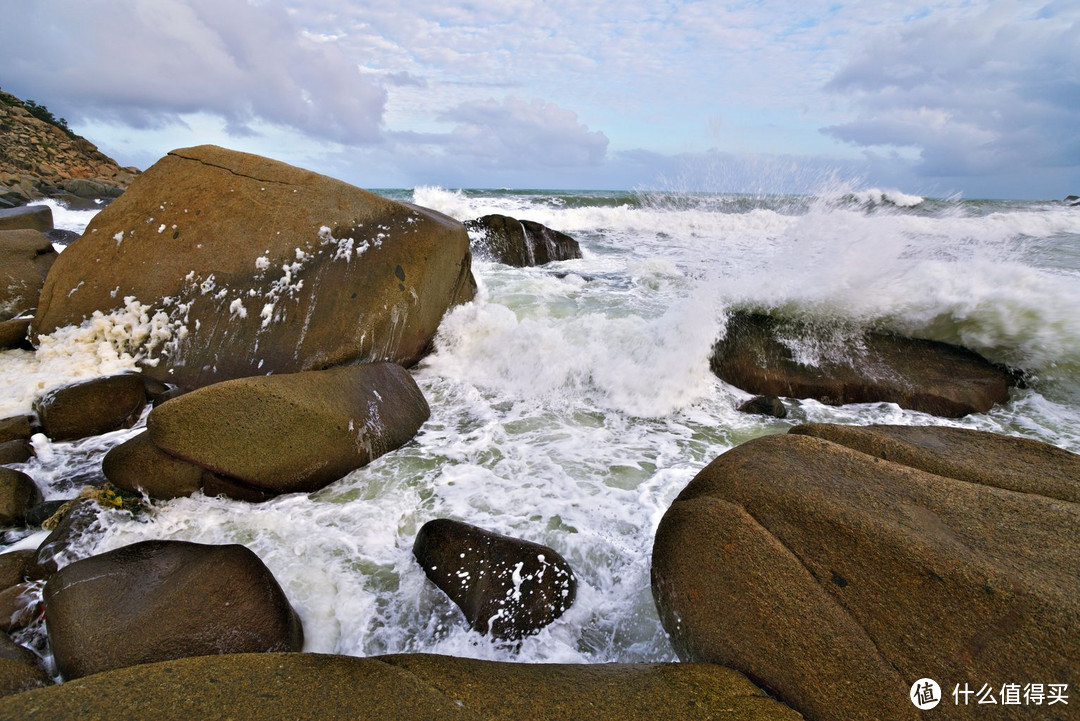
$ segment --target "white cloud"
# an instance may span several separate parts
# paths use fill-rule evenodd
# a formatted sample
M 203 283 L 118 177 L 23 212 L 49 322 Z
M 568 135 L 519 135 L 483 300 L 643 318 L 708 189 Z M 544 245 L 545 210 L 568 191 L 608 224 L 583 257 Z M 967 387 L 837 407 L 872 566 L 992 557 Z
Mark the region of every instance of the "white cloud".
M 386 94 L 380 85 L 360 73 L 331 40 L 304 35 L 281 5 L 271 2 L 256 4 L 242 0 L 81 0 L 75 3 L 45 0 L 15 3 L 5 9 L 4 26 L 20 30 L 6 34 L 0 49 L 0 64 L 7 67 L 6 89 L 48 103 L 72 120 L 98 118 L 144 127 L 178 122 L 183 114 L 208 111 L 226 119 L 232 132 L 243 136 L 257 119 L 297 129 L 317 137 L 349 142 L 370 141 L 378 138 Z
M 942 16 L 933 15 L 894 31 L 878 33 L 831 81 L 828 88 L 851 99 L 858 113 L 857 119 L 828 127 L 824 131 L 837 138 L 863 146 L 911 147 L 921 151 L 920 173 L 927 176 L 971 176 L 1010 172 L 1026 168 L 1080 165 L 1080 138 L 1076 124 L 1080 103 L 1080 5 L 1064 2 L 1040 4 L 1001 1 Z

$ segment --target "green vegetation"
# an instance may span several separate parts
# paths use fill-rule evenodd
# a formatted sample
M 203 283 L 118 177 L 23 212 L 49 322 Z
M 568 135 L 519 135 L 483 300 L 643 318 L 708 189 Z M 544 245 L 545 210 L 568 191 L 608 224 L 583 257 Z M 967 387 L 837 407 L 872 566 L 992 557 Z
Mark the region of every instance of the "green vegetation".
M 27 110 L 32 116 L 57 127 L 61 130 L 69 137 L 74 139 L 78 136 L 70 129 L 64 118 L 58 118 L 45 106 L 37 103 L 31 100 L 21 100 L 13 95 L 0 90 L 0 101 L 8 106 L 21 107 Z

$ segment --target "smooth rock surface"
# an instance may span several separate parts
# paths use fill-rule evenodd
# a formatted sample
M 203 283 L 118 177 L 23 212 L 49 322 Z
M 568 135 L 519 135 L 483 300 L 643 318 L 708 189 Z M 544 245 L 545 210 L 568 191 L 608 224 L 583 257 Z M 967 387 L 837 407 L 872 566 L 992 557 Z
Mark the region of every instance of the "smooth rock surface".
M 136 373 L 124 373 L 72 383 L 46 392 L 34 402 L 34 410 L 38 415 L 44 433 L 54 441 L 74 440 L 131 426 L 138 418 L 147 403 L 142 378 Z
M 43 233 L 54 228 L 51 208 L 46 205 L 26 205 L 8 209 L 0 209 L 0 231 L 19 230 L 30 230 Z
M 906 698 L 913 681 L 927 676 L 951 685 L 971 679 L 1074 679 L 1080 658 L 1080 635 L 1061 631 L 1080 627 L 1080 505 L 1041 495 L 1036 487 L 1020 492 L 935 475 L 806 435 L 788 434 L 757 438 L 716 458 L 680 494 L 661 520 L 653 551 L 653 592 L 661 618 L 681 658 L 731 665 L 811 719 L 915 719 L 921 714 Z M 970 718 L 970 709 L 944 702 L 933 712 L 940 718 Z
M 471 300 L 475 292 L 467 234 L 460 223 L 437 212 L 386 199 L 330 178 L 261 157 L 210 146 L 174 150 L 138 177 L 125 193 L 92 220 L 82 238 L 64 251 L 46 282 L 33 328 L 38 335 L 122 307 L 127 296 L 166 316 L 171 339 L 144 347 L 146 374 L 190 389 L 233 378 L 321 369 L 343 364 L 388 360 L 410 366 L 427 352 L 443 315 L 453 305 Z
M 211 546 L 178 541 L 144 541 L 72 563 L 56 572 L 45 584 L 44 597 L 46 624 L 58 671 L 67 680 L 112 669 L 176 658 L 214 654 L 300 650 L 304 641 L 301 623 L 271 573 L 253 552 L 240 545 Z
M 730 317 L 725 338 L 715 345 L 710 367 L 723 380 L 751 393 L 799 398 L 811 398 L 832 406 L 850 403 L 891 402 L 905 408 L 945 417 L 960 417 L 971 413 L 984 412 L 1008 399 L 1011 375 L 973 352 L 947 344 L 878 333 L 864 333 L 860 339 L 829 339 L 829 329 L 816 329 L 800 323 L 782 322 L 761 313 L 736 312 Z M 792 351 L 792 346 L 802 349 L 798 355 Z
M 483 634 L 506 640 L 515 640 L 538 631 L 562 615 L 573 603 L 576 593 L 576 579 L 570 566 L 562 556 L 547 546 L 494 533 L 472 525 L 448 519 L 436 519 L 423 525 L 414 542 L 413 552 L 428 578 L 462 609 L 470 627 Z
M 410 440 L 430 414 L 427 403 L 409 372 L 391 362 L 300 373 L 238 379 L 205 387 L 173 399 L 151 410 L 147 422 L 149 441 L 169 455 L 260 490 L 277 493 L 317 490 Z
M 35 505 L 43 500 L 42 493 L 32 478 L 24 473 L 10 468 L 0 467 L 0 527 L 9 526 L 24 525 L 27 512 Z
M 106 718 L 122 721 L 152 718 L 158 721 L 240 718 L 256 721 L 290 719 L 418 721 L 434 719 L 640 721 L 659 719 L 674 721 L 793 721 L 801 716 L 765 695 L 737 672 L 709 664 L 518 664 L 429 655 L 404 655 L 363 658 L 310 654 L 237 654 L 177 660 L 111 671 L 6 699 L 6 711 L 19 719 Z

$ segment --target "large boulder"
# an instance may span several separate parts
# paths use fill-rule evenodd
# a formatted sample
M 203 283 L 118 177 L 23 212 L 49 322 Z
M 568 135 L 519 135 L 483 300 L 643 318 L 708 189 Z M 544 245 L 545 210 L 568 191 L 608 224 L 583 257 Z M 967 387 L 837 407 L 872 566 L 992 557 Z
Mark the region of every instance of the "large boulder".
M 492 214 L 467 222 L 466 226 L 476 239 L 474 250 L 478 256 L 516 267 L 527 267 L 543 265 L 555 261 L 577 259 L 582 257 L 579 244 L 571 237 L 534 221 L 518 219 L 498 214 Z
M 0 230 L 0 321 L 8 321 L 37 308 L 40 294 L 48 272 L 58 256 L 49 239 L 42 233 L 36 230 Z
M 92 220 L 82 238 L 62 253 L 46 281 L 33 329 L 40 334 L 124 307 L 126 297 L 144 305 L 150 315 L 167 314 L 171 338 L 165 343 L 157 332 L 141 350 L 148 374 L 190 389 L 230 378 L 328 368 L 339 364 L 388 360 L 409 366 L 424 355 L 447 308 L 474 297 L 467 233 L 459 222 L 427 209 L 391 201 L 336 180 L 261 157 L 208 146 L 173 151 L 137 178 L 128 190 Z
M 261 491 L 275 494 L 317 490 L 409 441 L 429 416 L 429 406 L 409 373 L 394 363 L 378 363 L 302 373 L 254 377 L 221 382 L 172 399 L 151 410 L 147 420 L 147 440 L 167 456 Z M 153 449 L 135 447 L 106 464 L 106 475 L 128 489 L 137 482 L 138 469 L 155 465 Z M 194 470 L 170 461 L 162 464 L 167 483 L 158 484 L 149 472 L 144 487 L 152 494 L 159 485 L 165 498 L 184 494 L 194 481 Z
M 653 552 L 653 592 L 662 622 L 681 658 L 731 665 L 811 719 L 915 719 L 919 712 L 906 698 L 914 681 L 928 676 L 946 686 L 1000 679 L 1018 683 L 1074 679 L 1080 654 L 1080 636 L 1062 630 L 1080 628 L 1080 505 L 1042 494 L 1043 482 L 1015 478 L 1011 490 L 929 473 L 806 435 L 788 434 L 758 438 L 723 454 L 701 471 L 677 497 L 658 526 Z M 935 712 L 944 718 L 968 718 L 966 707 L 944 702 Z M 948 432 L 939 441 L 950 446 Z
M 178 541 L 144 541 L 70 564 L 54 574 L 45 585 L 44 600 L 46 625 L 58 672 L 67 680 L 111 669 L 183 657 L 216 654 L 300 650 L 304 641 L 301 623 L 272 574 L 256 555 L 242 545 L 211 546 Z
M 143 380 L 137 373 L 121 373 L 68 384 L 48 391 L 34 401 L 34 410 L 38 415 L 44 433 L 54 441 L 74 440 L 131 426 L 138 418 L 147 403 Z
M 562 556 L 549 547 L 495 533 L 464 523 L 447 519 L 437 519 L 424 524 L 415 539 L 413 553 L 428 578 L 462 609 L 470 628 L 503 640 L 516 640 L 535 633 L 562 615 L 573 603 L 576 593 L 576 579 L 570 566 Z
M 727 719 L 731 721 L 796 721 L 800 715 L 764 694 L 739 673 L 711 664 L 662 663 L 648 664 L 538 664 L 508 663 L 430 655 L 400 655 L 363 658 L 306 654 L 239 654 L 182 659 L 110 671 L 5 699 L 4 709 L 13 719 L 106 718 L 118 721 L 244 718 L 254 721 L 286 719 L 367 719 L 373 721 L 428 721 L 432 719 L 556 721 L 567 718 L 598 721 Z
M 946 417 L 957 417 L 989 410 L 993 405 L 1008 400 L 1011 375 L 970 350 L 942 343 L 867 331 L 854 338 L 828 338 L 828 332 L 804 323 L 779 320 L 769 315 L 739 311 L 730 316 L 725 337 L 714 346 L 710 367 L 721 379 L 751 393 L 813 399 L 829 405 L 876 402 L 893 402 L 904 408 Z

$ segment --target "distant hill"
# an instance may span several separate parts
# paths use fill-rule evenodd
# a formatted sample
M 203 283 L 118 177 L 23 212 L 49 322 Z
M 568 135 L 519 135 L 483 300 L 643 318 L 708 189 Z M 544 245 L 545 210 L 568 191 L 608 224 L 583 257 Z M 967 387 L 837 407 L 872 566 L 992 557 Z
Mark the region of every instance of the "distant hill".
M 45 197 L 52 197 L 73 202 L 83 199 L 119 196 L 139 171 L 132 167 L 122 168 L 112 159 L 100 152 L 95 145 L 70 131 L 64 120 L 57 118 L 43 106 L 31 101 L 24 101 L 0 89 L 0 207 L 12 207 Z

